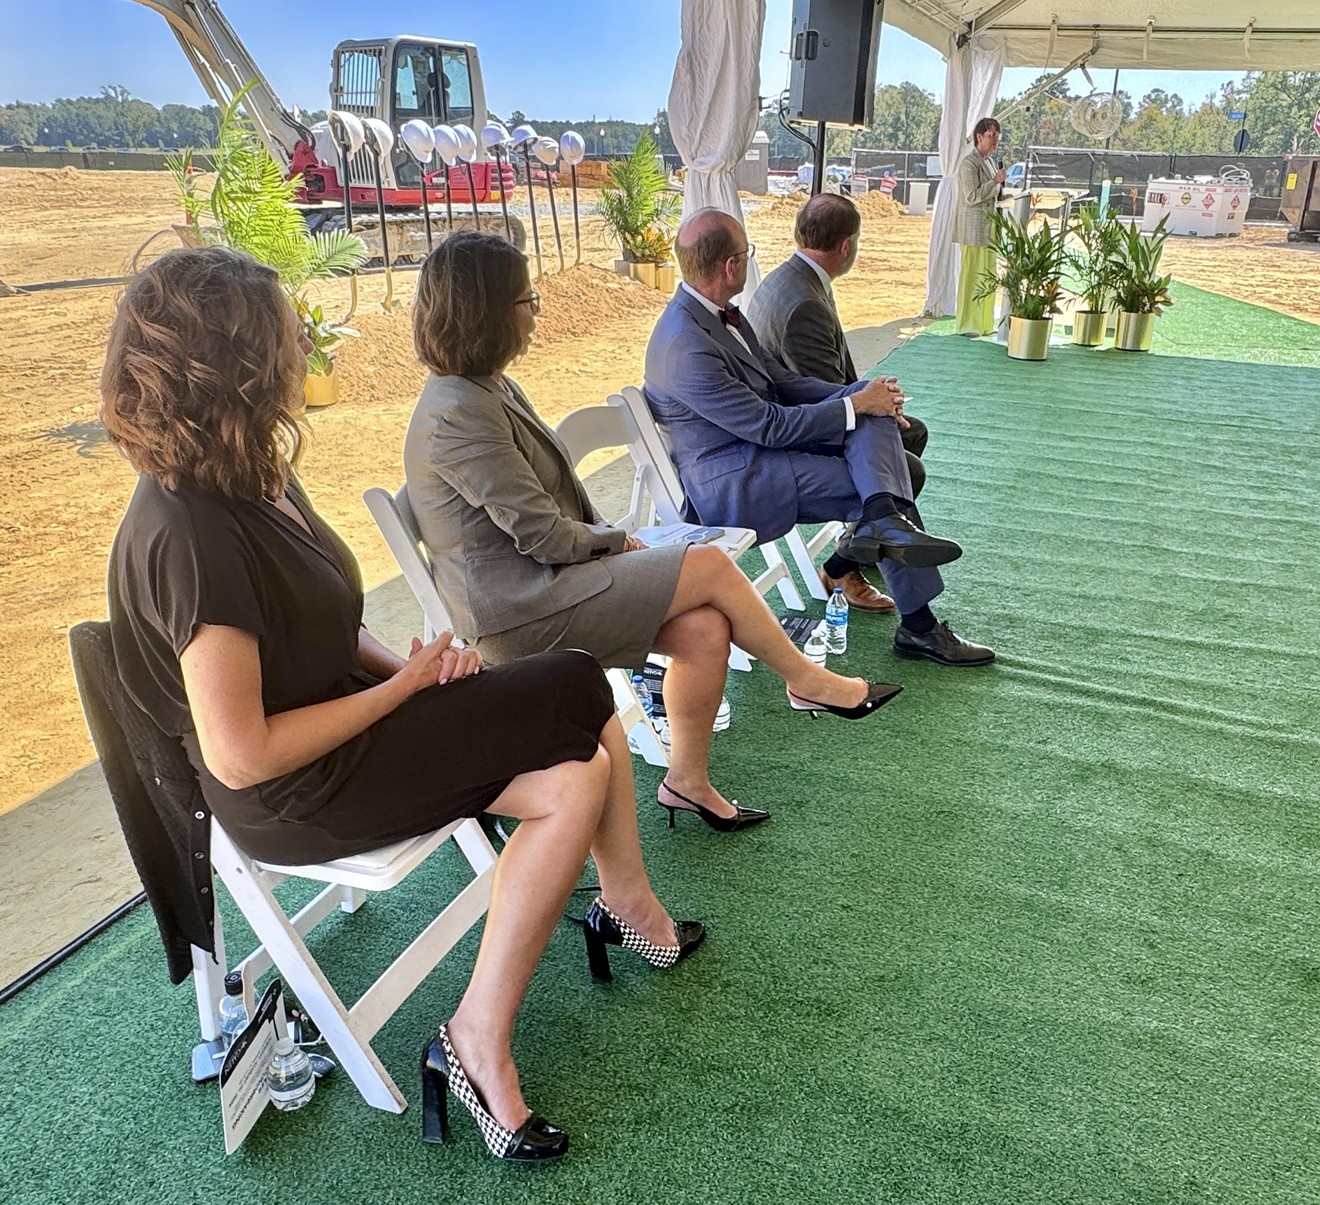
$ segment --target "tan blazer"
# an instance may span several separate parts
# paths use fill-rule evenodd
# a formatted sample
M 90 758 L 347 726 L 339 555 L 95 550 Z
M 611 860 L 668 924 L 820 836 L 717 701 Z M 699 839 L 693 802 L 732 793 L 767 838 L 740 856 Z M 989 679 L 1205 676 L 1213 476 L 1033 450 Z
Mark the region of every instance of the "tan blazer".
M 955 210 L 952 242 L 962 245 L 987 246 L 990 239 L 990 215 L 998 195 L 999 186 L 994 180 L 996 169 L 991 160 L 973 148 L 960 161 L 957 171 L 958 202 Z
M 433 561 L 437 586 L 453 620 L 456 634 L 467 640 L 498 633 L 567 609 L 611 586 L 611 574 L 597 559 L 623 550 L 626 534 L 604 522 L 593 507 L 562 446 L 512 381 L 513 397 L 493 379 L 431 376 L 423 389 L 405 438 L 404 461 L 408 498 Z

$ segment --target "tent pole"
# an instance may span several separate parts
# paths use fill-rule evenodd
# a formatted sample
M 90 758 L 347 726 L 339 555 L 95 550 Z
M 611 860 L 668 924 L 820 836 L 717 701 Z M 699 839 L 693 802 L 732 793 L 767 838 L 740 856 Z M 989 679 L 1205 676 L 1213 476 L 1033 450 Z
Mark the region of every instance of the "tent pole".
M 816 123 L 816 141 L 814 149 L 813 170 L 811 189 L 811 196 L 819 195 L 823 188 L 825 172 L 826 146 L 826 124 L 823 120 Z

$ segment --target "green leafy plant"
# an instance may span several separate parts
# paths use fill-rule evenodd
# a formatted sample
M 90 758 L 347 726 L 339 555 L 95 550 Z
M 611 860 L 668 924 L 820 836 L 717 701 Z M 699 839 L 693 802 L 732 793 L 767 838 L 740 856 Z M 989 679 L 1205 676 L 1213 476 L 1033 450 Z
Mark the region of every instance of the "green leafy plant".
M 650 132 L 642 134 L 629 158 L 611 164 L 608 173 L 608 185 L 602 192 L 598 212 L 606 234 L 618 240 L 626 261 L 644 263 L 666 263 L 672 251 L 674 231 L 682 206 L 681 195 L 669 188 L 667 176 L 658 158 L 658 148 Z
M 995 266 L 987 267 L 977 294 L 978 300 L 991 296 L 1000 288 L 1004 290 L 1010 316 L 1023 319 L 1040 320 L 1061 312 L 1059 303 L 1062 292 L 1060 278 L 1066 265 L 1064 251 L 1048 221 L 1044 221 L 1032 232 L 1004 212 L 995 211 L 991 216 L 992 227 L 990 245 L 996 256 Z
M 1124 225 L 1112 214 L 1101 218 L 1098 205 L 1089 205 L 1078 208 L 1069 232 L 1074 244 L 1065 254 L 1074 275 L 1083 304 L 1080 308 L 1092 312 L 1107 312 L 1113 300 L 1116 278 L 1114 262 L 1120 252 L 1124 236 Z
M 305 297 L 300 296 L 292 299 L 292 303 L 303 324 L 304 332 L 313 346 L 307 357 L 309 373 L 326 375 L 332 370 L 334 353 L 347 336 L 356 336 L 359 332 L 327 318 L 321 305 L 309 303 Z
M 1173 276 L 1161 274 L 1159 270 L 1164 246 L 1169 233 L 1165 230 L 1166 219 L 1162 218 L 1150 236 L 1143 235 L 1136 223 L 1123 227 L 1121 243 L 1111 262 L 1115 280 L 1114 291 L 1117 309 L 1129 313 L 1158 315 L 1174 303 L 1169 291 Z
M 310 233 L 296 203 L 302 187 L 302 176 L 286 178 L 239 107 L 251 83 L 224 108 L 212 162 L 210 191 L 204 192 L 198 187 L 206 173 L 195 164 L 191 150 L 167 156 L 166 164 L 175 181 L 180 202 L 188 221 L 202 245 L 223 245 L 242 250 L 275 269 L 316 350 L 309 359 L 309 371 L 328 371 L 333 351 L 349 331 L 326 321 L 320 307 L 311 305 L 303 291 L 310 282 L 354 271 L 368 260 L 366 244 L 356 235 L 343 230 Z

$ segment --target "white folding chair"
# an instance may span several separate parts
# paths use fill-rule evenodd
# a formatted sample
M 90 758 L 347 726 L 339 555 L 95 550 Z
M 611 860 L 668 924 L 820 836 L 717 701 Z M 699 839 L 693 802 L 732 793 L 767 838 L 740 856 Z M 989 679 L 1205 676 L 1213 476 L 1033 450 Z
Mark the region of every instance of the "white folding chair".
M 392 552 L 423 612 L 427 641 L 453 625 L 435 583 L 429 553 L 421 537 L 404 486 L 394 494 L 374 486 L 363 494 L 364 501 Z M 646 714 L 630 678 L 621 668 L 606 670 L 621 724 L 649 764 L 668 767 L 668 754 Z
M 211 827 L 211 864 L 261 944 L 233 969 L 242 972 L 249 1013 L 253 1007 L 253 983 L 272 967 L 278 970 L 368 1104 L 386 1111 L 401 1113 L 408 1103 L 372 1049 L 372 1038 L 462 937 L 485 915 L 490 898 L 497 855 L 475 819 L 464 819 L 429 834 L 358 855 L 316 865 L 286 866 L 258 862 L 241 852 L 214 818 Z M 303 939 L 334 911 L 355 912 L 365 900 L 365 892 L 393 889 L 451 836 L 469 864 L 475 876 L 351 1007 L 345 1007 Z M 219 1036 L 217 1007 L 227 966 L 224 936 L 218 911 L 215 917 L 215 958 L 193 947 L 193 967 L 202 1036 L 208 1043 Z M 271 889 L 288 876 L 327 883 L 326 888 L 291 918 L 282 907 Z
M 201 877 L 200 895 L 214 902 L 213 879 L 217 873 L 261 944 L 238 965 L 250 1016 L 255 982 L 273 967 L 299 1000 L 367 1102 L 386 1111 L 401 1112 L 407 1103 L 371 1048 L 374 1035 L 487 910 L 497 856 L 475 819 L 463 819 L 430 833 L 358 855 L 313 865 L 287 866 L 261 863 L 239 851 L 218 820 L 210 819 L 210 872 Z M 184 807 L 191 808 L 191 772 L 181 748 L 123 691 L 107 622 L 83 622 L 70 631 L 70 648 L 75 676 L 93 740 L 117 812 L 141 873 L 145 855 L 175 822 L 157 818 L 161 833 L 128 802 L 151 792 L 142 777 L 150 773 L 159 788 L 166 773 L 183 793 Z M 365 901 L 365 892 L 392 889 L 451 836 L 467 860 L 475 876 L 350 1008 L 345 1007 L 303 939 L 337 908 L 354 913 Z M 193 1050 L 193 1078 L 200 1081 L 216 1077 L 223 1054 L 217 1010 L 228 965 L 221 914 L 211 905 L 215 956 L 193 946 L 191 956 L 202 1044 Z M 328 884 L 311 902 L 290 918 L 271 890 L 284 877 L 298 877 Z M 192 926 L 161 922 L 168 950 L 173 950 L 174 932 Z M 153 862 L 143 876 L 149 890 L 160 885 Z M 198 809 L 193 818 L 206 823 L 208 812 Z
M 610 397 L 610 404 L 627 410 L 636 424 L 641 442 L 633 457 L 644 455 L 655 471 L 656 482 L 650 493 L 661 518 L 667 523 L 676 523 L 682 511 L 682 483 L 675 468 L 668 435 L 653 415 L 642 392 L 636 385 L 628 385 Z M 781 538 L 813 598 L 824 599 L 829 597 L 816 570 L 814 559 L 843 529 L 842 523 L 827 523 L 807 542 L 796 528 Z M 804 610 L 805 605 L 776 539 L 757 546 L 766 563 L 766 571 L 751 581 L 763 595 L 776 586 L 785 607 L 795 611 Z
M 630 509 L 616 524 L 629 532 L 644 524 L 655 514 L 665 523 L 680 522 L 682 493 L 678 486 L 677 505 L 672 500 L 677 477 L 667 453 L 657 462 L 630 407 L 618 404 L 613 396 L 605 405 L 582 408 L 567 415 L 556 429 L 556 434 L 564 444 L 575 467 L 588 453 L 603 448 L 626 447 L 635 467 Z M 755 534 L 751 529 L 726 527 L 722 538 L 716 541 L 735 561 L 754 544 Z M 785 567 L 780 577 L 769 569 L 753 582 L 764 593 L 777 583 L 782 591 L 786 580 L 800 609 L 802 605 Z M 751 658 L 734 644 L 730 649 L 729 666 L 738 670 L 751 670 Z

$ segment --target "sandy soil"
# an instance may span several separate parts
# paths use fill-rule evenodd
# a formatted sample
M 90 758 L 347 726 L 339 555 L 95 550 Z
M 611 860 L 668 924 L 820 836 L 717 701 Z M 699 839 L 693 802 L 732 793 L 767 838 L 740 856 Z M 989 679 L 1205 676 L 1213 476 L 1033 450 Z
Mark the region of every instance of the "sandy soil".
M 0 813 L 24 801 L 92 759 L 67 660 L 66 633 L 71 623 L 105 614 L 104 575 L 109 544 L 132 486 L 132 472 L 105 446 L 96 420 L 98 374 L 117 292 L 101 287 L 0 298 L 0 566 L 0 656 L 8 669 L 0 685 Z M 394 282 L 402 307 L 383 314 L 384 277 L 364 277 L 354 324 L 362 333 L 341 351 L 339 365 L 344 402 L 310 417 L 315 436 L 302 470 L 317 504 L 357 551 L 369 586 L 394 575 L 394 564 L 360 500 L 365 487 L 399 483 L 401 439 L 424 374 L 412 356 L 408 307 L 414 274 L 398 273 Z M 0 169 L 0 278 L 12 283 L 118 275 L 144 240 L 177 219 L 170 179 L 163 174 Z M 639 381 L 646 338 L 666 298 L 605 270 L 615 254 L 587 223 L 584 266 L 539 281 L 544 303 L 537 343 L 516 374 L 551 423 L 578 405 L 596 403 L 624 384 Z M 1170 244 L 1168 261 L 1180 279 L 1320 322 L 1320 261 L 1311 249 L 1286 245 L 1279 230 L 1252 230 L 1232 242 Z M 877 326 L 921 311 L 929 220 L 904 217 L 881 197 L 866 198 L 867 224 L 857 268 L 835 288 L 846 327 Z M 785 199 L 749 207 L 748 227 L 761 264 L 770 268 L 789 253 L 795 202 Z M 347 310 L 347 289 L 336 285 L 323 290 L 331 313 Z

